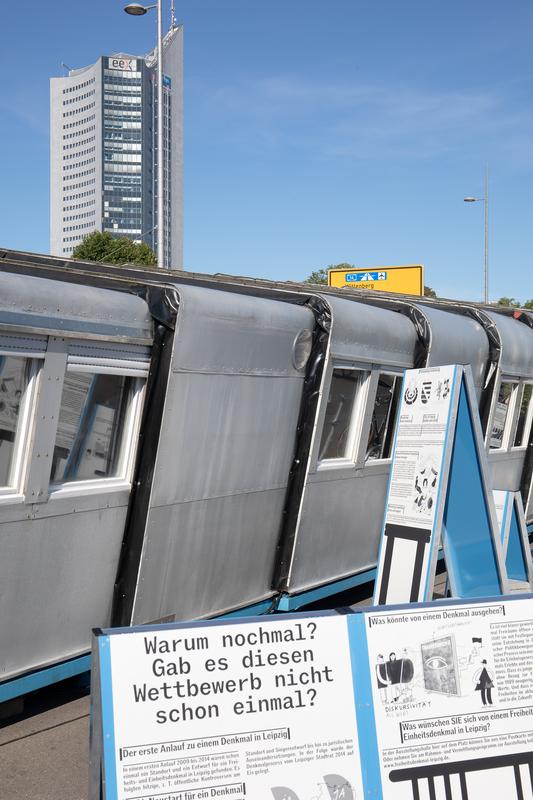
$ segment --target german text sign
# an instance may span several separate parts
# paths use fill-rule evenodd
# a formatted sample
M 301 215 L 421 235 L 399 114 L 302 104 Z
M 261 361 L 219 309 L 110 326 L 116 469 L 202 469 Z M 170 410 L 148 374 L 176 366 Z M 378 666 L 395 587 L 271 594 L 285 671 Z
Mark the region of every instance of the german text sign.
M 95 632 L 91 734 L 91 800 L 202 800 L 220 798 L 235 800 L 359 800 L 370 797 L 386 800 L 521 798 L 533 796 L 533 595 L 514 595 L 468 601 L 446 601 L 381 608 L 364 608 L 350 614 L 327 613 L 246 619 L 242 621 L 153 626 Z
M 126 631 L 112 635 L 101 634 L 96 640 L 101 681 L 106 800 L 200 800 L 204 798 L 307 800 L 332 787 L 344 788 L 343 798 L 362 797 L 348 633 L 345 618 L 333 615 L 259 621 Z

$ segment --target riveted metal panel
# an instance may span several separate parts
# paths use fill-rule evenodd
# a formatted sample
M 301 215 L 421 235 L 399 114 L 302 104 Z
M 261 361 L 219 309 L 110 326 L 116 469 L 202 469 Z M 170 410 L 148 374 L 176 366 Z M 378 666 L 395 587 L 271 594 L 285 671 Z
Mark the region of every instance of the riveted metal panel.
M 377 557 L 385 504 L 389 467 L 385 466 L 368 474 L 337 471 L 337 478 L 310 484 L 306 489 L 305 505 L 301 516 L 301 528 L 297 541 L 288 590 L 291 594 L 345 577 L 375 566 Z
M 301 329 L 312 330 L 314 326 L 314 318 L 309 308 L 262 298 L 191 286 L 178 285 L 180 300 L 180 312 L 177 319 L 175 348 L 172 371 L 239 374 L 289 375 L 302 376 L 302 371 L 295 369 L 292 360 L 292 350 L 295 338 Z
M 491 477 L 491 483 L 494 488 L 511 491 L 519 491 L 521 482 L 525 453 L 524 449 L 498 452 L 497 450 L 489 451 L 488 458 Z
M 160 441 L 155 472 L 152 505 L 182 502 L 244 492 L 254 492 L 286 486 L 294 444 L 296 425 L 301 398 L 303 379 L 260 376 L 181 374 L 171 376 L 167 395 L 162 437 Z
M 112 593 L 127 507 L 119 507 L 32 520 L 0 524 L 0 581 L 2 604 L 0 619 L 0 675 L 5 679 L 26 671 L 75 656 L 90 649 L 91 628 L 109 625 Z
M 496 326 L 501 339 L 501 355 L 499 367 L 502 374 L 505 375 L 530 379 L 533 378 L 533 329 L 523 323 L 508 316 L 484 310 Z
M 425 305 L 420 307 L 429 323 L 431 332 L 430 343 L 426 366 L 453 364 L 467 364 L 471 366 L 478 397 L 483 387 L 489 356 L 489 344 L 485 331 L 479 322 L 466 316 L 449 312 L 429 305 Z
M 417 337 L 415 329 L 411 321 L 402 314 L 382 308 L 328 295 L 324 295 L 332 310 L 331 353 L 337 357 L 404 367 L 412 367 Z
M 249 493 L 154 508 L 150 511 L 145 554 L 142 563 L 132 625 L 170 616 L 178 620 L 210 616 L 261 600 L 273 594 L 270 585 L 281 512 L 283 505 L 284 489 L 265 492 Z
M 18 326 L 42 332 L 65 333 L 72 335 L 102 336 L 108 339 L 150 341 L 152 337 L 152 320 L 145 302 L 140 298 L 130 294 L 44 278 L 12 273 L 0 272 L 0 326 Z

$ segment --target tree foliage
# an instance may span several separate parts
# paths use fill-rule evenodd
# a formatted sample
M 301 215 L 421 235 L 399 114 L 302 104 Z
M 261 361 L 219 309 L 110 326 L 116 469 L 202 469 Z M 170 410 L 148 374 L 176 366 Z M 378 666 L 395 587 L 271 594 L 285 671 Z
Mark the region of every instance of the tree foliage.
M 72 257 L 78 260 L 84 260 L 119 265 L 131 264 L 141 266 L 157 266 L 157 259 L 155 254 L 146 243 L 137 243 L 126 237 L 114 237 L 108 232 L 95 231 L 85 237 L 81 243 L 74 249 Z
M 344 262 L 339 264 L 331 264 L 326 267 L 315 270 L 303 281 L 307 283 L 323 285 L 328 285 L 328 271 L 331 269 L 353 269 L 355 265 Z
M 515 308 L 519 308 L 521 304 L 518 300 L 513 297 L 502 296 L 498 299 L 497 304 L 502 306 Z
M 429 298 L 436 299 L 437 295 L 435 291 L 432 287 L 425 285 L 424 288 L 424 296 Z

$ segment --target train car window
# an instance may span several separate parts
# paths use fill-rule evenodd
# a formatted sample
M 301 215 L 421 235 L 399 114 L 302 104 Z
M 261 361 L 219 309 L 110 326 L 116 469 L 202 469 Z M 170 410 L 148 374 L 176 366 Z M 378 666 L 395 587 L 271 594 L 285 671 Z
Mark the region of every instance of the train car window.
M 112 478 L 124 478 L 124 453 L 125 435 L 136 379 L 118 374 L 103 374 L 69 371 L 65 376 L 52 463 L 51 482 L 56 484 Z
M 518 419 L 516 431 L 514 439 L 514 447 L 522 447 L 527 445 L 528 441 L 531 424 L 531 400 L 533 389 L 533 384 L 524 384 L 521 389 L 519 404 Z
M 331 460 L 352 459 L 354 450 L 356 419 L 356 402 L 360 391 L 369 373 L 361 370 L 334 368 L 332 377 L 319 451 L 319 461 L 323 462 Z
M 21 438 L 23 434 L 21 422 L 23 404 L 29 387 L 32 370 L 32 360 L 24 357 L 3 355 L 0 359 L 0 488 L 16 488 L 16 453 L 20 450 Z
M 401 376 L 384 373 L 380 373 L 377 388 L 366 451 L 366 460 L 373 460 L 390 458 L 396 417 L 401 388 L 402 380 Z
M 493 418 L 490 440 L 490 445 L 491 449 L 501 449 L 504 445 L 504 436 L 510 408 L 514 393 L 518 387 L 516 383 L 508 382 L 502 382 L 500 387 Z

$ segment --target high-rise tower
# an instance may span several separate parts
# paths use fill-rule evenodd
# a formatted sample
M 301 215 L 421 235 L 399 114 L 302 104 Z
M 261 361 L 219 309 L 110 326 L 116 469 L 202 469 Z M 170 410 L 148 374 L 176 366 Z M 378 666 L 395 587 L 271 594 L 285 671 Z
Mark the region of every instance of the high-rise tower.
M 96 230 L 144 241 L 156 251 L 158 231 L 157 210 L 157 125 L 160 118 L 157 109 L 157 51 L 143 57 L 121 54 L 100 57 L 94 65 L 69 71 L 66 77 L 51 78 L 51 254 L 68 257 L 86 235 Z M 165 264 L 175 269 L 183 267 L 183 205 L 182 194 L 183 172 L 183 28 L 173 27 L 165 37 L 163 51 L 164 95 L 164 156 Z

